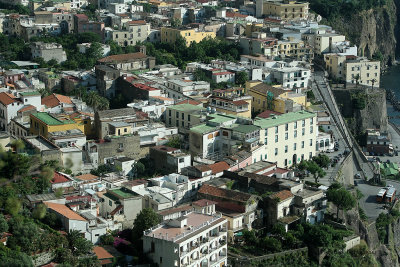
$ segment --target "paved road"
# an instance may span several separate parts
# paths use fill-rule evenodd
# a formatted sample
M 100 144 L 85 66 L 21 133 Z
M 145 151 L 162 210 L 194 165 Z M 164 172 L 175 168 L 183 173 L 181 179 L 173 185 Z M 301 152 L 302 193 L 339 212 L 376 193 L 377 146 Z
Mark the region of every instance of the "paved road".
M 387 213 L 387 210 L 383 208 L 385 206 L 381 203 L 376 202 L 376 195 L 380 189 L 382 187 L 373 186 L 369 185 L 365 180 L 361 179 L 356 179 L 357 184 L 357 188 L 364 194 L 363 198 L 359 200 L 360 207 L 364 210 L 367 217 L 374 219 L 376 219 L 379 215 L 381 212 Z M 398 183 L 394 183 L 388 182 L 388 184 L 391 184 L 396 187 L 397 190 L 400 190 L 400 184 Z

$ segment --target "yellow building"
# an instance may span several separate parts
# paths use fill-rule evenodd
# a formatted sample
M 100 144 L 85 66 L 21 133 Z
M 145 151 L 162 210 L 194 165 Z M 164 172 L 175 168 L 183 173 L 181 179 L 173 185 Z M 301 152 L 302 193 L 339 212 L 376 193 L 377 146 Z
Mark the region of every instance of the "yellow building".
M 280 87 L 276 86 L 271 86 L 261 82 L 256 85 L 253 83 L 251 87 L 248 88 L 248 93 L 252 98 L 252 113 L 260 113 L 266 110 L 271 110 L 276 112 L 283 113 L 291 112 L 296 104 L 304 107 L 308 106 L 306 94 L 298 93 L 289 90 L 285 90 Z
M 195 42 L 198 43 L 204 39 L 209 37 L 210 38 L 215 38 L 217 33 L 213 32 L 204 32 L 198 31 L 194 29 L 179 29 L 167 27 L 162 27 L 161 30 L 161 42 L 169 43 L 174 44 L 179 36 L 183 37 L 186 41 L 187 46 L 189 46 L 191 42 Z
M 251 38 L 253 32 L 257 32 L 261 31 L 262 27 L 263 29 L 263 24 L 261 23 L 253 23 L 251 24 L 247 24 L 245 29 L 245 33 L 246 37 Z
M 263 8 L 257 11 L 257 16 L 261 15 L 268 16 L 275 16 L 279 17 L 283 20 L 307 20 L 309 13 L 309 3 L 305 2 L 303 3 L 295 1 L 289 1 L 285 0 L 280 2 L 276 1 L 268 1 L 258 0 L 257 2 L 261 1 L 261 3 L 257 5 L 257 9 Z M 262 2 L 262 7 L 261 5 Z
M 30 133 L 34 135 L 39 135 L 43 136 L 47 138 L 50 132 L 65 131 L 69 130 L 78 129 L 84 133 L 85 129 L 84 124 L 85 123 L 77 122 L 66 117 L 55 117 L 52 115 L 45 112 L 37 112 L 39 113 L 34 113 L 30 115 Z
M 358 57 L 349 55 L 327 54 L 324 57 L 326 68 L 329 74 L 333 77 L 340 80 L 345 81 L 349 83 L 357 83 L 369 86 L 379 85 L 380 81 L 380 61 L 371 61 L 364 57 Z
M 301 58 L 305 56 L 311 57 L 312 59 L 313 55 L 313 51 L 311 47 L 305 45 L 304 41 L 300 40 L 297 40 L 292 37 L 291 37 L 287 39 L 289 40 L 282 40 L 278 41 L 277 48 L 278 52 L 278 56 L 283 57 L 281 58 L 288 57 L 292 57 Z

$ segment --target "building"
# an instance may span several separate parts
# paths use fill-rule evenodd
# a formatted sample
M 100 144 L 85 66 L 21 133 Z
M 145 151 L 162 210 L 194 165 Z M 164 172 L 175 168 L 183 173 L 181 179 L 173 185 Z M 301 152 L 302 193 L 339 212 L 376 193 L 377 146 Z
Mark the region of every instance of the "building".
M 166 87 L 166 93 L 170 99 L 171 98 L 172 98 L 176 100 L 180 100 L 185 99 L 189 97 L 201 96 L 202 95 L 210 92 L 210 85 L 208 82 L 204 81 L 196 81 L 176 79 L 170 79 L 165 83 Z
M 84 133 L 84 124 L 75 121 L 66 116 L 61 116 L 57 117 L 46 112 L 38 112 L 30 115 L 30 133 L 34 135 L 39 135 L 49 139 L 49 134 L 53 132 L 60 132 L 77 129 Z
M 33 42 L 35 43 L 31 43 L 31 55 L 33 59 L 38 58 L 43 58 L 44 61 L 56 60 L 58 64 L 59 64 L 67 60 L 66 52 L 64 51 L 62 46 L 61 44 L 53 43 Z
M 357 83 L 368 86 L 379 86 L 380 82 L 380 61 L 372 61 L 367 59 L 363 57 L 358 57 L 350 55 L 330 54 L 325 54 L 324 57 L 326 68 L 329 74 L 333 77 L 339 80 L 344 81 L 348 83 Z
M 301 2 L 285 0 L 278 1 L 274 1 L 256 0 L 256 17 L 278 17 L 283 20 L 287 21 L 300 20 L 307 20 L 309 13 L 309 2 Z
M 163 42 L 173 44 L 175 43 L 179 36 L 185 39 L 186 43 L 187 47 L 188 46 L 193 42 L 199 43 L 201 41 L 206 38 L 215 38 L 216 36 L 215 32 L 206 32 L 200 31 L 197 29 L 179 29 L 167 27 L 162 27 L 161 30 L 161 42 Z
M 180 149 L 164 146 L 155 146 L 150 148 L 150 157 L 153 161 L 156 169 L 165 172 L 172 172 L 181 173 L 182 169 L 186 167 L 191 166 L 191 155 L 183 153 Z
M 316 142 L 318 130 L 316 124 L 316 114 L 314 113 L 302 110 L 302 111 L 288 113 L 276 116 L 272 116 L 266 119 L 256 119 L 253 124 L 260 127 L 260 142 L 266 146 L 265 153 L 263 159 L 272 162 L 276 162 L 278 167 L 288 167 L 303 160 L 307 160 L 316 155 Z
M 84 14 L 75 14 L 73 19 L 74 21 L 74 26 L 73 28 L 76 33 L 79 33 L 92 32 L 99 35 L 102 41 L 104 38 L 105 28 L 105 24 L 106 23 L 102 22 L 89 21 L 89 18 Z
M 141 52 L 126 54 L 115 55 L 109 56 L 98 60 L 98 64 L 102 65 L 106 65 L 115 69 L 128 71 L 131 70 L 149 69 L 153 69 L 155 65 L 155 58 L 153 57 L 146 56 L 146 54 Z
M 389 133 L 382 133 L 377 130 L 372 129 L 368 129 L 366 135 L 367 135 L 367 139 L 366 144 L 367 152 L 371 155 L 393 155 L 394 150 L 393 147 Z
M 227 220 L 217 215 L 209 215 L 192 212 L 178 218 L 166 221 L 144 232 L 143 245 L 144 254 L 148 256 L 154 263 L 161 267 L 180 266 L 210 266 L 214 267 L 227 265 Z
M 70 209 L 64 204 L 53 203 L 48 201 L 44 201 L 43 203 L 45 204 L 49 211 L 56 214 L 57 216 L 61 221 L 63 226 L 66 230 L 68 232 L 75 230 L 81 232 L 81 233 L 85 233 L 88 227 L 88 221 L 80 215 L 72 210 Z
M 246 118 L 251 118 L 252 104 L 252 100 L 251 96 L 246 96 L 244 88 L 231 88 L 229 89 L 217 89 L 213 90 L 212 95 L 209 99 L 208 103 L 208 107 L 214 109 L 218 112 Z
M 345 36 L 343 35 L 338 34 L 334 33 L 323 33 L 319 34 L 316 34 L 314 38 L 314 52 L 319 55 L 326 53 L 334 52 L 332 50 L 335 45 L 335 44 L 344 42 L 345 40 Z
M 134 219 L 135 219 L 142 209 L 142 197 L 130 190 L 126 188 L 122 187 L 122 188 L 109 190 L 101 197 L 105 200 L 102 202 L 100 214 L 105 218 L 113 218 L 114 221 L 122 222 L 124 229 L 132 227 Z
M 178 127 L 179 132 L 187 133 L 192 126 L 199 124 L 203 122 L 203 116 L 200 115 L 203 110 L 205 113 L 205 109 L 196 105 L 186 104 L 181 104 L 179 105 L 168 106 L 166 112 L 165 120 L 166 126 L 171 127 Z
M 96 65 L 95 68 L 96 80 L 97 90 L 104 96 L 108 98 L 111 98 L 115 96 L 116 92 L 116 81 L 117 79 L 120 75 L 120 70 L 116 69 L 113 68 L 106 65 Z
M 252 98 L 252 113 L 261 113 L 267 110 L 271 110 L 280 113 L 285 113 L 289 112 L 298 111 L 307 107 L 307 98 L 305 94 L 294 91 L 289 90 L 285 90 L 281 87 L 271 86 L 261 82 L 258 83 L 258 84 L 248 88 L 248 93 Z
M 146 23 L 146 21 L 142 20 L 138 20 L 134 21 L 128 21 L 125 25 L 126 30 L 112 30 L 106 34 L 110 35 L 105 38 L 113 41 L 117 43 L 121 46 L 129 46 L 127 45 L 133 46 L 139 43 L 147 41 L 150 34 L 150 23 Z
M 132 77 L 127 77 L 124 75 L 117 79 L 116 86 L 117 90 L 116 92 L 121 94 L 125 100 L 125 102 L 130 103 L 136 100 L 148 100 L 152 97 L 161 97 L 161 90 L 157 88 L 148 85 L 142 82 L 135 81 Z

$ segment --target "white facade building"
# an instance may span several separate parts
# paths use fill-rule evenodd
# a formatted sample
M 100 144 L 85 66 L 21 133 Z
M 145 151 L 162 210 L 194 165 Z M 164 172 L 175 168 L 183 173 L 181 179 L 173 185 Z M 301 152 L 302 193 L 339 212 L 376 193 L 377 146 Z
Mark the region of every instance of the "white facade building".
M 218 267 L 227 265 L 227 220 L 217 215 L 212 216 L 193 212 L 174 220 L 171 220 L 167 223 L 163 223 L 145 231 L 143 241 L 144 253 L 148 255 L 154 263 L 161 267 L 182 266 L 203 266 Z

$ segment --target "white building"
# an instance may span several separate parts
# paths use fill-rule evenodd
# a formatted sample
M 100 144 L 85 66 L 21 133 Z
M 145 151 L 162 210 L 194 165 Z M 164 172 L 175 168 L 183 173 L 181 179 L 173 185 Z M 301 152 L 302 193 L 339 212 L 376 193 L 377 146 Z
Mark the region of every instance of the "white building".
M 152 261 L 161 267 L 180 266 L 227 266 L 227 220 L 217 215 L 212 216 L 193 212 L 179 218 L 156 226 L 144 232 L 143 243 L 144 253 L 148 255 Z
M 172 79 L 167 81 L 165 85 L 167 88 L 166 87 L 166 92 L 168 96 L 168 98 L 172 98 L 176 100 L 185 99 L 186 97 L 184 96 L 192 96 L 201 95 L 210 91 L 210 85 L 208 82 L 202 81 L 193 81 L 174 79 Z
M 53 43 L 52 43 L 35 42 L 31 44 L 31 52 L 32 58 L 36 58 L 40 57 L 44 59 L 45 62 L 49 61 L 53 59 L 57 61 L 57 63 L 61 63 L 67 60 L 66 52 L 64 51 L 62 46 L 61 44 Z

